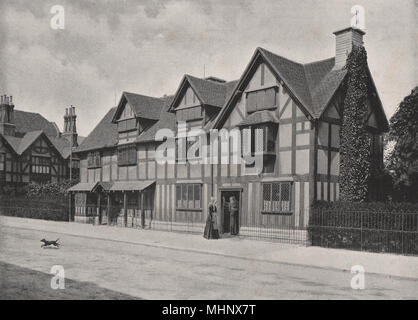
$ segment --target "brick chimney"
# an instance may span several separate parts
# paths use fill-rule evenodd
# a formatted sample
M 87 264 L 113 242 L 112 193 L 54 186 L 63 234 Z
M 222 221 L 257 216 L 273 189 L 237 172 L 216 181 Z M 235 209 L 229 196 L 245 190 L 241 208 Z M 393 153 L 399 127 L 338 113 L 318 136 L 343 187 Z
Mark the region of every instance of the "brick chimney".
M 365 32 L 359 29 L 350 27 L 334 32 L 336 39 L 335 67 L 333 68 L 338 69 L 343 68 L 346 64 L 346 60 L 354 45 L 357 46 L 363 46 L 363 35 L 365 35 Z
M 78 145 L 78 136 L 76 126 L 76 119 L 77 117 L 75 111 L 75 107 L 71 106 L 72 107 L 66 108 L 64 118 L 64 131 L 62 135 L 65 138 L 70 142 L 72 142 L 72 147 L 77 147 Z
M 14 106 L 12 98 L 12 96 L 2 95 L 0 99 L 0 132 L 1 134 L 11 136 L 15 136 L 15 130 L 16 128 L 14 118 Z

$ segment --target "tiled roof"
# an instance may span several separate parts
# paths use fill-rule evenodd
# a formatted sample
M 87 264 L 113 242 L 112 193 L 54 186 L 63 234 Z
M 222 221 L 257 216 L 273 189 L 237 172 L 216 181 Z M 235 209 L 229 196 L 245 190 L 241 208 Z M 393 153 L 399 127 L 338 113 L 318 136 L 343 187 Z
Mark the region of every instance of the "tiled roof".
M 199 78 L 189 75 L 184 75 L 192 87 L 203 104 L 212 106 L 221 107 L 224 105 L 227 95 L 228 83 L 222 83 L 203 79 Z
M 331 58 L 306 64 L 297 63 L 270 52 L 262 48 L 257 48 L 262 54 L 272 65 L 283 79 L 285 83 L 292 91 L 311 115 L 316 118 L 321 115 L 335 91 L 341 84 L 346 74 L 346 70 L 342 69 L 338 70 L 334 70 L 335 58 Z
M 20 143 L 22 139 L 17 137 L 5 135 L 2 135 L 2 136 L 8 143 L 17 154 L 18 152 Z
M 312 117 L 319 118 L 327 106 L 335 91 L 339 88 L 345 77 L 346 73 L 346 69 L 334 69 L 335 62 L 335 58 L 331 58 L 306 64 L 298 63 L 271 52 L 263 48 L 257 48 L 251 61 L 260 56 L 269 64 L 277 75 L 282 79 L 284 83 Z M 226 101 L 226 105 L 212 122 L 211 126 L 220 126 L 226 114 L 231 107 L 230 101 Z M 250 69 L 251 63 L 247 67 L 246 71 L 239 81 L 239 86 L 243 85 L 243 80 L 247 75 Z
M 71 148 L 70 147 L 70 143 L 67 139 L 62 137 L 58 138 L 53 137 L 49 137 L 50 140 L 54 145 L 64 159 L 67 159 L 70 155 Z
M 99 182 L 89 182 L 85 183 L 81 182 L 68 189 L 68 191 L 73 192 L 86 191 L 91 192 L 98 183 Z
M 117 181 L 113 182 L 110 188 L 110 191 L 140 191 L 145 189 L 151 185 L 156 181 L 152 180 L 146 180 L 142 181 L 138 180 L 140 181 Z
M 117 108 L 113 107 L 94 129 L 75 150 L 75 152 L 82 152 L 117 146 L 118 140 L 117 124 L 112 122 L 116 112 Z M 142 143 L 154 141 L 155 135 L 158 130 L 162 128 L 167 128 L 175 131 L 176 128 L 175 115 L 166 111 L 171 103 L 173 96 L 167 96 L 162 98 L 155 98 L 162 103 L 158 117 L 158 121 L 157 121 L 139 135 L 136 140 L 137 143 Z
M 19 145 L 19 148 L 17 152 L 18 154 L 22 154 L 27 148 L 31 146 L 40 135 L 42 135 L 43 131 L 37 130 L 39 131 L 34 131 L 26 133 L 21 139 L 21 141 Z
M 70 152 L 69 146 L 67 141 L 63 138 L 49 137 L 41 130 L 34 131 L 28 132 L 22 137 L 7 136 L 3 135 L 4 138 L 18 155 L 22 155 L 43 133 L 46 138 L 50 141 L 63 158 L 67 158 Z
M 123 95 L 131 106 L 136 116 L 139 117 L 154 120 L 158 120 L 163 106 L 164 106 L 164 99 L 160 98 L 151 97 L 133 93 L 127 92 L 123 92 Z
M 248 126 L 257 124 L 268 123 L 279 123 L 279 120 L 274 112 L 275 111 L 264 110 L 262 111 L 257 111 L 251 114 L 242 120 L 237 126 Z
M 14 115 L 16 128 L 16 132 L 23 133 L 35 131 L 39 130 L 43 130 L 47 136 L 55 136 L 55 137 L 59 136 L 59 130 L 53 122 L 50 122 L 38 113 L 27 112 L 25 111 L 15 110 Z
M 80 152 L 109 147 L 112 147 L 116 145 L 118 141 L 117 124 L 111 122 L 116 111 L 116 107 L 113 107 L 108 112 L 94 129 L 76 149 L 75 152 Z
M 149 142 L 155 140 L 155 135 L 159 129 L 169 129 L 175 132 L 176 128 L 176 119 L 175 114 L 168 112 L 168 109 L 174 97 L 175 96 L 166 96 L 165 99 L 165 104 L 160 114 L 160 119 L 149 128 L 143 132 L 137 137 L 136 142 Z

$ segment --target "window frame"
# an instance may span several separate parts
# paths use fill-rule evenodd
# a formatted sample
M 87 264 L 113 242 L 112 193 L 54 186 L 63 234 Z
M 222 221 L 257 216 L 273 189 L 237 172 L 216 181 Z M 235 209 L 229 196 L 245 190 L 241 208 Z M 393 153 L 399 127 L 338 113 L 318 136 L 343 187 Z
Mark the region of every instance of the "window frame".
M 271 86 L 254 90 L 246 91 L 245 94 L 245 100 L 246 98 L 245 105 L 247 114 L 248 114 L 259 111 L 266 110 L 276 109 L 278 104 L 278 95 L 279 89 L 277 85 L 272 85 L 274 86 Z M 273 105 L 269 106 L 266 106 L 266 101 L 267 101 L 266 97 L 268 97 L 268 94 L 267 94 L 269 90 L 274 90 L 274 101 Z M 253 106 L 248 102 L 251 101 L 254 100 L 255 105 Z M 260 103 L 261 99 L 261 97 L 263 101 L 263 105 L 257 105 Z M 253 97 L 250 101 L 249 97 Z
M 293 182 L 291 181 L 274 181 L 270 182 L 262 182 L 261 195 L 261 214 L 272 215 L 289 215 L 293 214 L 292 204 Z M 280 200 L 274 202 L 278 202 L 277 206 L 281 208 L 280 210 L 273 210 L 274 204 L 273 206 L 273 190 L 274 186 L 280 186 L 279 192 L 280 196 Z M 282 186 L 287 184 L 289 195 L 289 200 L 281 200 L 282 194 Z M 265 200 L 264 193 L 264 185 L 270 185 L 270 200 Z M 283 202 L 288 202 L 288 210 L 283 210 Z M 269 209 L 265 209 L 265 201 L 270 202 Z
M 47 157 L 44 157 L 33 155 L 31 157 L 31 174 L 40 175 L 46 176 L 51 175 L 51 171 L 52 163 L 51 158 Z M 13 169 L 12 167 L 12 171 L 14 171 Z
M 123 145 L 118 147 L 117 152 L 118 159 L 117 160 L 118 166 L 132 166 L 137 165 L 138 161 L 137 150 L 136 145 Z
M 181 211 L 203 211 L 202 195 L 203 197 L 202 190 L 202 183 L 181 183 L 176 185 L 176 210 Z M 192 194 L 193 199 L 189 199 L 190 191 Z M 196 189 L 197 193 L 198 197 L 196 195 Z
M 0 152 L 0 172 L 5 172 L 6 170 L 6 153 Z
M 89 169 L 96 168 L 101 168 L 102 166 L 101 154 L 100 151 L 91 151 L 93 152 L 89 152 L 87 158 L 87 166 Z

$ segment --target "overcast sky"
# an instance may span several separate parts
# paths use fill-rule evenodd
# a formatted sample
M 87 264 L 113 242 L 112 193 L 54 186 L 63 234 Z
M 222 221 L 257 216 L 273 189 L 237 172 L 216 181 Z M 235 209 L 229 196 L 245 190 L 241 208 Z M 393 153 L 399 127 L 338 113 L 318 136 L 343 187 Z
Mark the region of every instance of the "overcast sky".
M 309 62 L 334 56 L 335 50 L 334 31 L 350 25 L 350 8 L 357 3 L 366 9 L 366 35 L 364 39 L 372 74 L 388 117 L 392 115 L 397 105 L 417 83 L 414 73 L 416 66 L 415 46 L 417 35 L 415 0 L 314 0 L 297 1 L 279 0 L 180 1 L 160 0 L 154 1 L 24 0 L 0 0 L 0 94 L 13 95 L 16 109 L 39 112 L 62 129 L 64 109 L 71 104 L 77 108 L 79 134 L 87 135 L 119 98 L 123 90 L 154 96 L 174 93 L 184 73 L 202 77 L 206 65 L 206 74 L 229 80 L 240 78 L 255 49 L 259 46 L 298 62 Z M 58 4 L 65 8 L 65 30 L 54 30 L 50 27 L 51 7 Z

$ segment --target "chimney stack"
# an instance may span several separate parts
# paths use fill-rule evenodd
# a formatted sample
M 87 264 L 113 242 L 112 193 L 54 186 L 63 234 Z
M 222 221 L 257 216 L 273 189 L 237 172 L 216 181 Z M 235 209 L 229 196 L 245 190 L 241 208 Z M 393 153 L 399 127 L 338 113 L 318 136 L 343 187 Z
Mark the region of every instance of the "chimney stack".
M 69 141 L 73 143 L 73 147 L 79 146 L 78 145 L 78 136 L 76 126 L 76 117 L 75 107 L 71 106 L 67 108 L 66 109 L 64 117 L 64 131 L 62 135 L 65 138 Z
M 350 27 L 334 32 L 336 39 L 335 67 L 333 68 L 338 69 L 343 68 L 346 64 L 347 58 L 353 47 L 354 46 L 363 46 L 363 37 L 365 34 L 365 32 L 359 29 Z
M 12 96 L 8 97 L 7 95 L 1 95 L 0 112 L 0 133 L 4 135 L 13 136 L 15 136 L 15 129 L 16 127 L 14 121 L 14 108 Z

